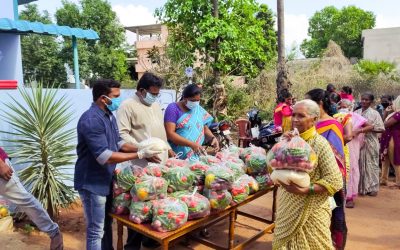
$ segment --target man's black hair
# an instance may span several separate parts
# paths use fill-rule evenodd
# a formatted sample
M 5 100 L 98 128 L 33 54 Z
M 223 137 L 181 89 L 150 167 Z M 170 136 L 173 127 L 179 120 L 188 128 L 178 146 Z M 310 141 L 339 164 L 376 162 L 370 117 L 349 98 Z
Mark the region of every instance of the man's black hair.
M 149 87 L 154 87 L 161 88 L 163 85 L 163 80 L 159 77 L 152 73 L 148 72 L 147 72 L 143 74 L 143 75 L 140 79 L 137 85 L 137 90 L 143 89 L 148 90 L 151 88 Z
M 102 95 L 105 95 L 106 96 L 111 93 L 111 89 L 114 88 L 120 88 L 121 84 L 118 81 L 110 79 L 98 79 L 93 82 L 93 91 L 92 89 L 93 100 L 94 102 L 98 100 Z

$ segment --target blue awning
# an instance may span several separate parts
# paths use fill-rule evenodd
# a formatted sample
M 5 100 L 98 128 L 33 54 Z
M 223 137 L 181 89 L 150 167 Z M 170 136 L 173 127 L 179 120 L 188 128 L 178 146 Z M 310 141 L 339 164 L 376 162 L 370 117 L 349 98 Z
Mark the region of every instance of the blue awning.
M 45 24 L 38 22 L 33 22 L 22 20 L 13 20 L 6 18 L 0 18 L 0 32 L 17 33 L 22 34 L 27 33 L 31 33 L 49 35 L 58 35 L 71 37 L 74 36 L 77 38 L 83 39 L 94 40 L 99 39 L 98 34 L 94 30 L 90 29 L 72 28 L 68 26 L 60 26 L 52 24 Z

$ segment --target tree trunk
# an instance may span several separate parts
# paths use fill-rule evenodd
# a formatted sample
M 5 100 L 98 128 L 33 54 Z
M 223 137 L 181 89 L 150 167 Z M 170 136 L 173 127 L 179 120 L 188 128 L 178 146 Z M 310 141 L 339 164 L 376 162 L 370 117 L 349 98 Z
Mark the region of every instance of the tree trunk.
M 285 46 L 284 23 L 284 0 L 277 0 L 277 8 L 278 30 L 277 34 L 278 38 L 278 59 L 277 72 L 276 87 L 277 97 L 281 91 L 285 89 L 289 89 L 289 88 L 291 84 L 288 79 L 288 72 L 286 67 L 285 54 Z
M 220 39 L 221 38 L 217 37 L 214 42 L 214 54 L 213 79 L 214 83 L 213 85 L 214 89 L 215 97 L 214 95 L 213 110 L 213 116 L 217 119 L 218 119 L 218 115 L 227 115 L 227 105 L 225 89 L 224 85 L 221 83 L 220 78 L 220 72 L 217 66 L 216 65 L 218 61 L 219 53 L 219 43 Z M 219 18 L 218 1 L 219 0 L 212 0 L 213 6 L 213 16 L 217 19 Z

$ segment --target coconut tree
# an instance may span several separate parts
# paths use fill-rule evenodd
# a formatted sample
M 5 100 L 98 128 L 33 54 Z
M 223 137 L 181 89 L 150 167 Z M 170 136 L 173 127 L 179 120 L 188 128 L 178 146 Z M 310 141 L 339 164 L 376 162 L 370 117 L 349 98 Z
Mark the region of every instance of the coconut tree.
M 279 94 L 282 90 L 287 89 L 290 87 L 290 83 L 288 79 L 288 75 L 286 66 L 285 51 L 285 46 L 284 23 L 284 0 L 277 0 L 277 8 L 278 30 L 277 34 L 278 38 L 278 54 L 277 77 L 276 81 L 277 89 L 276 87 L 277 93 L 278 98 Z
M 40 86 L 31 89 L 21 88 L 18 90 L 22 97 L 23 101 L 18 101 L 14 96 L 10 95 L 12 102 L 2 104 L 6 107 L 3 111 L 5 121 L 14 129 L 11 131 L 1 131 L 8 134 L 8 139 L 4 140 L 10 143 L 10 156 L 16 159 L 16 164 L 22 164 L 26 166 L 19 174 L 21 181 L 42 204 L 52 218 L 58 216 L 58 207 L 66 207 L 74 201 L 74 193 L 72 188 L 67 183 L 72 181 L 71 175 L 67 172 L 72 170 L 68 167 L 73 164 L 74 156 L 73 152 L 74 148 L 73 144 L 71 143 L 75 136 L 74 130 L 65 128 L 72 118 L 71 106 L 65 96 L 57 97 L 57 89 L 44 89 Z

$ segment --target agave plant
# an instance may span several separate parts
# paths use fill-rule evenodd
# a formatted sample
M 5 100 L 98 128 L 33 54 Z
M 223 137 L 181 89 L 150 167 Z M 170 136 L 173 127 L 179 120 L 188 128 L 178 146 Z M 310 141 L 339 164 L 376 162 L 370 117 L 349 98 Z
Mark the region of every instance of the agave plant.
M 5 120 L 13 129 L 13 131 L 1 131 L 10 135 L 8 139 L 4 140 L 11 144 L 10 156 L 17 159 L 16 164 L 23 164 L 28 166 L 18 173 L 21 181 L 42 204 L 52 218 L 58 216 L 58 207 L 67 207 L 75 200 L 73 188 L 65 183 L 72 182 L 72 175 L 67 173 L 73 163 L 74 157 L 73 151 L 75 146 L 71 143 L 75 136 L 74 129 L 66 129 L 66 125 L 70 122 L 72 117 L 71 106 L 67 100 L 65 95 L 61 97 L 57 97 L 57 89 L 43 89 L 42 85 L 30 89 L 20 88 L 19 91 L 24 100 L 20 102 L 10 95 L 12 102 L 2 104 L 9 109 L 3 110 Z

